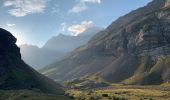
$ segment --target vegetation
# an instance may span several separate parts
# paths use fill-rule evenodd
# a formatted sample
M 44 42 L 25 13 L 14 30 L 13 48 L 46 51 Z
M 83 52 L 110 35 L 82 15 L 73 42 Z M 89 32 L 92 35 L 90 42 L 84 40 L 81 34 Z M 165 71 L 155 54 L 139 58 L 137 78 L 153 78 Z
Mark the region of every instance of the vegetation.
M 136 85 L 115 84 L 110 83 L 106 82 L 99 77 L 95 76 L 86 76 L 79 79 L 73 79 L 75 80 L 65 82 L 66 87 L 67 86 L 70 86 L 66 92 L 66 95 L 76 100 L 170 100 L 170 83 L 168 83 L 168 82 L 161 85 L 150 85 L 146 86 Z M 99 86 L 97 85 L 103 83 L 107 84 L 108 85 Z M 91 82 L 96 85 L 94 85 L 94 86 L 87 84 L 90 82 Z
M 81 90 L 75 89 L 69 90 L 67 91 L 67 95 L 68 95 L 76 100 L 169 100 L 170 96 L 170 87 L 168 86 L 131 86 L 117 85 L 113 85 L 113 86 L 97 89 L 85 90 Z
M 79 79 L 75 79 L 70 81 L 66 81 L 65 84 L 65 85 L 67 88 L 76 89 L 84 89 L 82 90 L 97 88 L 105 87 L 110 86 L 110 83 L 106 82 L 99 77 L 95 76 L 86 76 L 84 77 L 83 77 Z
M 28 90 L 14 90 L 8 91 L 0 90 L 0 100 L 72 100 L 66 97 L 67 96 L 59 95 L 45 94 L 44 93 L 36 92 Z

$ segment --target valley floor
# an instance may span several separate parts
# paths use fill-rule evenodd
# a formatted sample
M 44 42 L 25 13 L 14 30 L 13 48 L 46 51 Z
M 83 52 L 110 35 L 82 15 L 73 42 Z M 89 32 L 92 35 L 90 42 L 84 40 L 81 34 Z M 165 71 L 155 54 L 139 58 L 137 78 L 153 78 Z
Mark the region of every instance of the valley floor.
M 92 89 L 87 90 L 79 89 L 73 89 L 67 90 L 66 94 L 73 98 L 77 100 L 170 100 L 170 86 L 169 84 L 158 86 L 130 86 L 124 85 L 114 84 L 108 87 Z
M 154 86 L 134 86 L 126 85 L 114 84 L 112 85 L 107 87 L 91 89 L 69 89 L 66 91 L 66 95 L 70 97 L 69 98 L 65 96 L 61 95 L 57 95 L 47 94 L 37 92 L 26 90 L 15 90 L 8 91 L 0 90 L 0 100 L 170 100 L 170 85 Z
M 62 95 L 58 95 L 46 94 L 32 91 L 26 90 L 12 90 L 8 91 L 0 90 L 0 100 L 72 100 Z

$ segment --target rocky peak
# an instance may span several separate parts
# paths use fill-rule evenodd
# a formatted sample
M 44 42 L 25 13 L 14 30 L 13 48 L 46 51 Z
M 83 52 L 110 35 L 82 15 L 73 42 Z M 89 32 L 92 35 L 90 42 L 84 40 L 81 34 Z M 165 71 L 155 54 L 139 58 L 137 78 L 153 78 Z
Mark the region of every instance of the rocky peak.
M 19 58 L 21 58 L 20 51 L 20 50 L 16 45 L 16 43 L 17 39 L 9 32 L 5 30 L 0 28 L 0 54 L 2 57 L 9 56 L 15 56 Z
M 0 28 L 0 39 L 1 43 L 9 43 L 5 45 L 11 44 L 15 44 L 16 42 L 16 38 L 15 37 L 11 35 L 11 33 L 5 30 Z

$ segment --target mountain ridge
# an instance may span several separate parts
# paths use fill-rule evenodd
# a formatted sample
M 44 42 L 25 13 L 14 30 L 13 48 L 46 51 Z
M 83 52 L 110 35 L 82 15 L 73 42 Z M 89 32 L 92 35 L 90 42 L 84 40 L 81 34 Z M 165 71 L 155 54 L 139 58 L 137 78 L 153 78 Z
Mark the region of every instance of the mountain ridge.
M 91 39 L 87 44 L 83 46 L 78 48 L 66 56 L 62 59 L 53 63 L 47 67 L 39 71 L 41 72 L 54 80 L 63 81 L 82 77 L 86 75 L 96 75 L 101 77 L 105 80 L 111 82 L 117 83 L 132 84 L 140 84 L 144 85 L 149 84 L 160 84 L 169 81 L 170 74 L 169 67 L 169 53 L 170 55 L 169 48 L 170 43 L 168 39 L 170 31 L 169 27 L 169 13 L 170 9 L 169 4 L 169 0 L 154 0 L 146 6 L 133 11 L 130 13 L 120 18 L 114 22 L 107 28 L 103 31 L 100 32 Z
M 43 47 L 40 48 L 32 45 L 22 45 L 20 46 L 21 50 L 22 57 L 26 63 L 27 63 L 32 66 L 36 69 L 39 69 L 49 64 L 70 52 L 76 48 L 84 44 L 94 35 L 98 32 L 102 30 L 101 28 L 97 27 L 92 27 L 88 29 L 83 33 L 77 36 L 72 36 L 61 34 L 57 35 L 59 36 L 54 36 L 45 43 Z

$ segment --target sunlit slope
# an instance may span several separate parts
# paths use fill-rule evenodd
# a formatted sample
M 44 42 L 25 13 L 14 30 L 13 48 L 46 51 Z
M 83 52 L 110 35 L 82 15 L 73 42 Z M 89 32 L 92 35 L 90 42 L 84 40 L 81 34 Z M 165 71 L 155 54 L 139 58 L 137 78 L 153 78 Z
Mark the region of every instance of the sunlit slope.
M 53 63 L 39 72 L 41 72 L 51 78 L 55 80 L 62 81 L 69 80 L 82 77 L 86 75 L 94 75 L 99 76 L 106 81 L 117 83 L 134 84 L 159 84 L 170 81 L 170 65 L 169 61 L 170 53 L 170 11 L 169 0 L 154 0 L 146 6 L 138 9 L 126 15 L 121 17 L 113 23 L 105 30 L 99 33 L 95 36 L 85 45 L 75 50 L 69 54 L 59 61 Z

